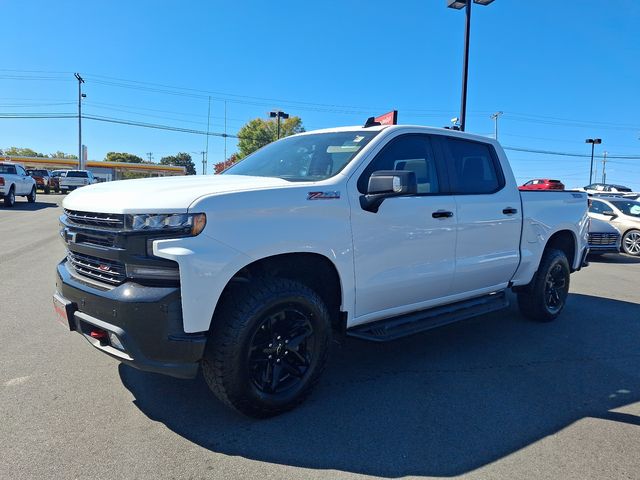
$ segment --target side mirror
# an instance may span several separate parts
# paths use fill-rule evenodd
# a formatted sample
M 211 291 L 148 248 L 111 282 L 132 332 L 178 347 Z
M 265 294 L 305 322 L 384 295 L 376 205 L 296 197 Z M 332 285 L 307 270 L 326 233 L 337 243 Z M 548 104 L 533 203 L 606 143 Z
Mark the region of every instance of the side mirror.
M 613 218 L 616 218 L 617 216 L 614 211 L 610 210 L 607 210 L 602 212 L 602 215 L 609 216 Z
M 372 173 L 368 184 L 367 193 L 359 198 L 362 209 L 376 214 L 380 205 L 387 198 L 400 196 L 413 195 L 417 193 L 417 182 L 415 172 L 411 171 L 397 170 L 380 170 Z

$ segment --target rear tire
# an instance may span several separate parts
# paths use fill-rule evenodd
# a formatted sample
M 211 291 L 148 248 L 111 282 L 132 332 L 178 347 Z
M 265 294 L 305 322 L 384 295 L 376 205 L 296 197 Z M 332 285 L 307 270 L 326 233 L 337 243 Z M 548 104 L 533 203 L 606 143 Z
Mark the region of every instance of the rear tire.
M 36 199 L 36 187 L 34 186 L 31 191 L 29 195 L 27 195 L 27 199 L 28 203 L 35 203 Z
M 44 189 L 44 193 L 46 194 L 50 194 L 51 192 L 51 191 L 50 187 L 45 187 Z
M 570 279 L 570 269 L 568 260 L 564 252 L 556 249 L 549 249 L 544 252 L 537 272 L 529 285 L 517 292 L 519 308 L 524 316 L 535 321 L 548 322 L 555 320 L 564 308 L 568 294 Z
M 274 416 L 294 408 L 304 400 L 318 381 L 327 363 L 331 334 L 330 315 L 322 299 L 312 290 L 305 285 L 293 280 L 278 278 L 261 278 L 225 294 L 215 314 L 202 364 L 204 378 L 215 395 L 227 405 L 248 416 L 259 418 Z
M 15 204 L 15 191 L 13 185 L 5 196 L 4 199 L 4 206 L 10 208 L 14 206 Z

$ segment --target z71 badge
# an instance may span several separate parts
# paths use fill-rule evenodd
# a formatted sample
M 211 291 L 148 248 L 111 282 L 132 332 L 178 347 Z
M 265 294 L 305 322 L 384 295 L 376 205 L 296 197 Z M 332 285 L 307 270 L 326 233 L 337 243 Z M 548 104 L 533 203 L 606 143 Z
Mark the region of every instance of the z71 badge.
M 309 192 L 308 195 L 307 199 L 310 200 L 320 200 L 335 199 L 339 199 L 340 197 L 340 192 L 338 191 L 330 191 L 328 192 Z

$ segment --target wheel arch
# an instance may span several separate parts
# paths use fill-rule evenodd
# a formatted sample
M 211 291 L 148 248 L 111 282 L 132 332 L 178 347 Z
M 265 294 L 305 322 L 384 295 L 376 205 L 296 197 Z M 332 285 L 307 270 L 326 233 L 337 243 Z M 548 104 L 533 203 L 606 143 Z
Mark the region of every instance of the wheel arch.
M 225 299 L 225 295 L 230 295 L 235 288 L 250 288 L 252 279 L 260 277 L 271 276 L 284 278 L 299 281 L 313 290 L 323 299 L 331 315 L 332 324 L 337 328 L 343 328 L 342 314 L 344 299 L 343 283 L 336 265 L 326 256 L 319 253 L 301 252 L 293 252 L 272 255 L 255 260 L 238 270 L 227 283 L 223 289 L 215 308 L 211 322 L 213 326 L 216 315 Z
M 544 250 L 545 252 L 549 249 L 557 249 L 563 251 L 565 254 L 569 263 L 571 271 L 575 270 L 574 266 L 578 249 L 578 241 L 573 231 L 569 230 L 560 230 L 551 235 L 546 244 Z

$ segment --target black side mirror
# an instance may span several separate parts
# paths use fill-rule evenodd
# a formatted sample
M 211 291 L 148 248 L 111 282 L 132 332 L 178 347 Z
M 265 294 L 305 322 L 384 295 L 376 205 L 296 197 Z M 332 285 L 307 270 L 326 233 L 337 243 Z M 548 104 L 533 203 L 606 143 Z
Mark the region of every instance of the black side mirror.
M 411 171 L 397 170 L 380 170 L 372 173 L 368 183 L 367 194 L 360 196 L 360 203 L 362 208 L 373 213 L 377 212 L 382 202 L 387 198 L 400 196 L 413 195 L 417 193 L 417 182 L 415 172 Z
M 613 218 L 617 217 L 617 216 L 614 211 L 610 210 L 607 210 L 602 212 L 602 215 L 609 216 Z

